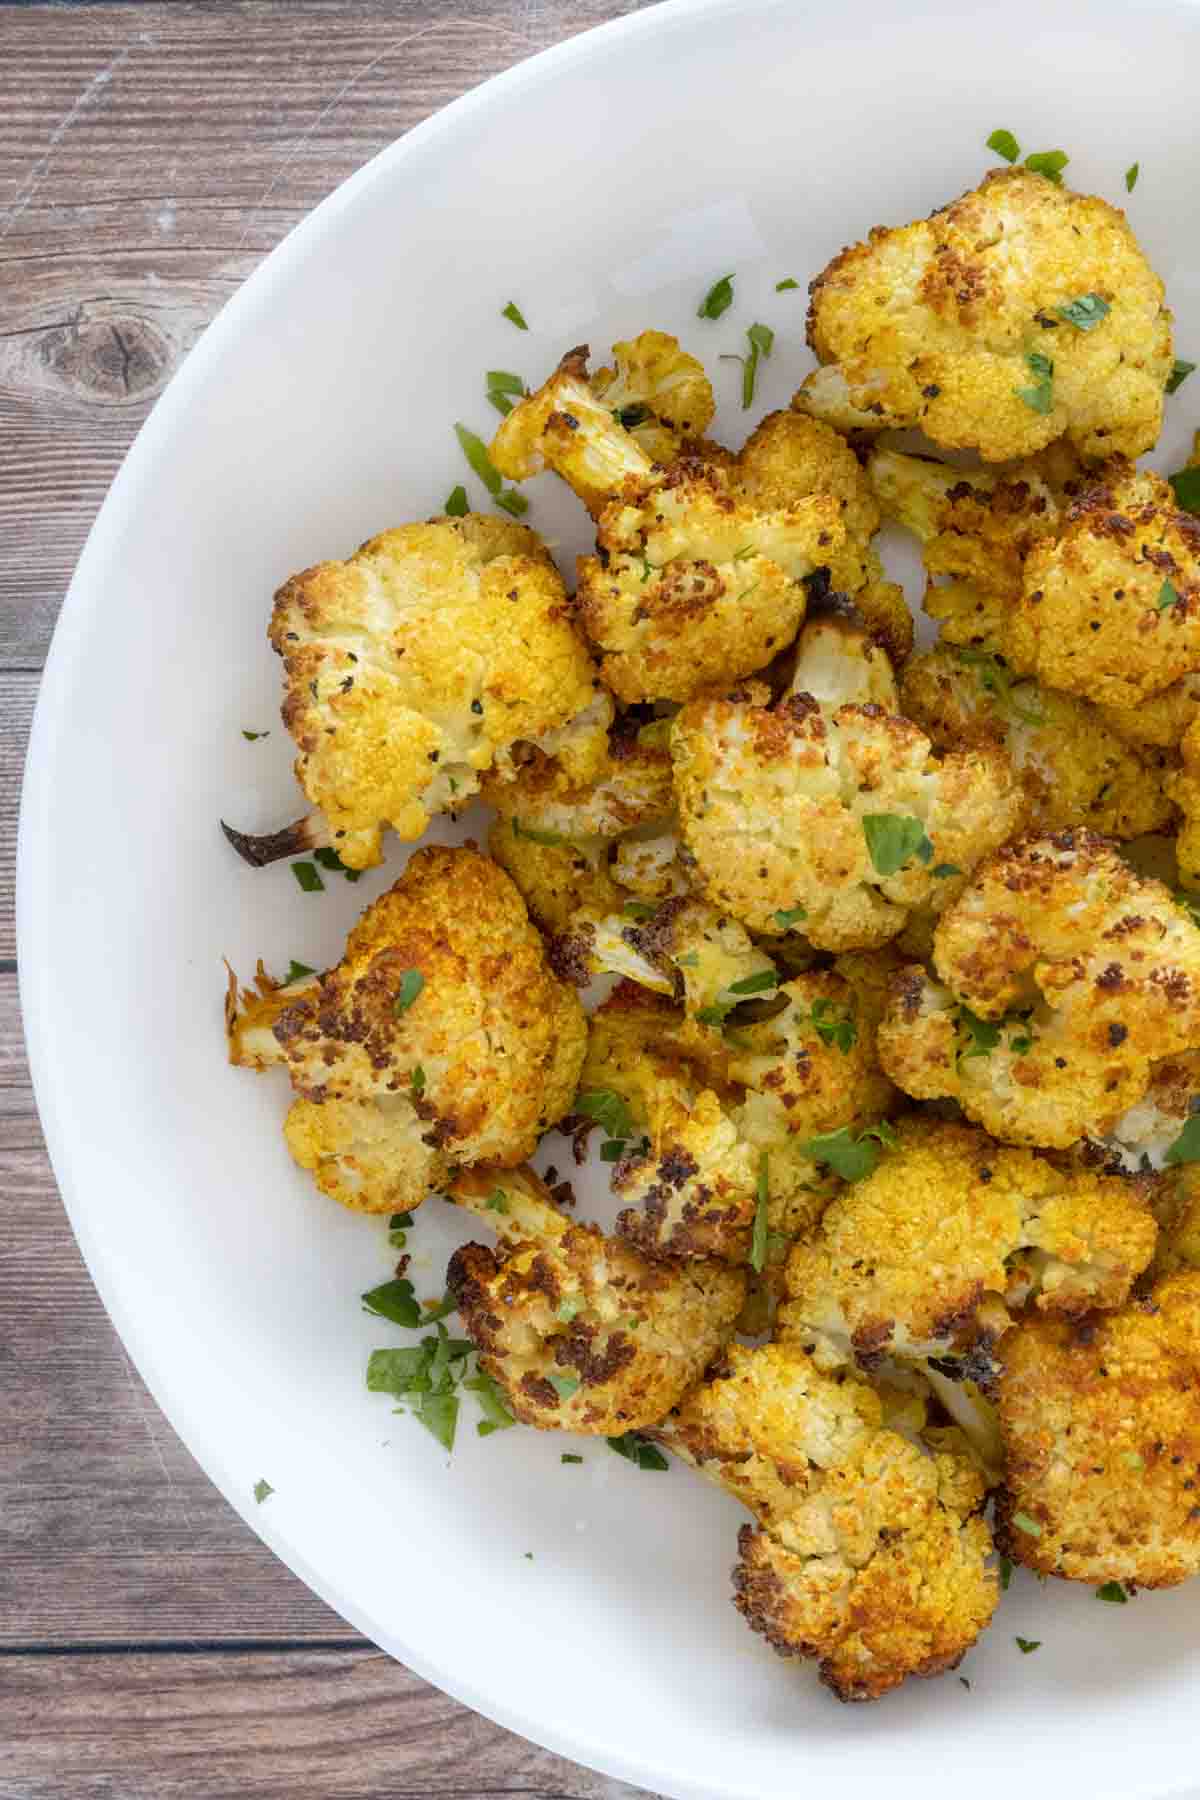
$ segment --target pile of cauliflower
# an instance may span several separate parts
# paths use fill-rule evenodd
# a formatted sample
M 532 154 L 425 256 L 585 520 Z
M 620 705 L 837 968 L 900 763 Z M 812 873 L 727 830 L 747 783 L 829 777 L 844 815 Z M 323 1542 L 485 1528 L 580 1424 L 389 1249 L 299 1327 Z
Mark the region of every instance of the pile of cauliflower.
M 996 171 L 954 204 L 842 251 L 812 283 L 807 337 L 819 365 L 735 452 L 711 438 L 714 394 L 701 361 L 657 330 L 615 345 L 609 367 L 572 348 L 535 391 L 513 396 L 484 464 L 498 486 L 549 471 L 575 492 L 595 533 L 570 586 L 528 525 L 465 512 L 401 526 L 282 585 L 270 622 L 307 811 L 265 840 L 227 833 L 251 861 L 314 848 L 353 873 L 478 797 L 490 810 L 486 847 L 422 847 L 364 913 L 334 968 L 228 985 L 225 1027 L 234 1064 L 287 1071 L 287 1149 L 325 1195 L 364 1213 L 409 1213 L 432 1194 L 462 1210 L 487 1236 L 454 1252 L 446 1286 L 466 1339 L 429 1341 L 425 1372 L 472 1353 L 491 1422 L 603 1437 L 644 1468 L 678 1457 L 745 1507 L 733 1575 L 734 1605 L 781 1655 L 809 1660 L 841 1700 L 865 1700 L 956 1667 L 994 1616 L 1014 1564 L 1121 1599 L 1200 1574 L 1200 525 L 1163 477 L 1139 467 L 1180 379 L 1163 290 L 1121 212 L 1025 165 Z M 529 1165 L 553 1131 L 584 1161 L 595 1139 L 617 1203 L 610 1231 L 575 1218 L 570 1188 Z M 884 521 L 913 534 L 926 568 L 927 648 L 875 542 Z

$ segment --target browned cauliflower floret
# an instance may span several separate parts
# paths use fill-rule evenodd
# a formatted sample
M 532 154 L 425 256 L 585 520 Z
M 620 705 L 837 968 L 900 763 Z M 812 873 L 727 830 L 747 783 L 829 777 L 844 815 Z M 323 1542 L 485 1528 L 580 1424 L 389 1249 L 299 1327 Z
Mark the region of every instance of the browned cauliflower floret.
M 559 474 L 594 514 L 630 483 L 645 483 L 657 466 L 672 461 L 685 441 L 701 438 L 715 411 L 711 387 L 701 364 L 681 349 L 677 339 L 652 330 L 613 347 L 614 366 L 589 377 L 587 345 L 568 352 L 546 382 L 512 409 L 495 435 L 489 451 L 495 467 L 511 480 L 522 481 L 546 466 Z
M 517 890 L 498 866 L 471 849 L 426 848 L 414 854 L 397 883 L 369 907 L 349 936 L 341 963 L 289 992 L 286 1006 L 269 996 L 231 1017 L 231 1056 L 253 1068 L 282 1062 L 299 1097 L 285 1128 L 289 1146 L 323 1191 L 364 1211 L 407 1210 L 444 1179 L 450 1167 L 478 1163 L 516 1164 L 532 1153 L 542 1132 L 568 1112 L 585 1052 L 586 1024 L 574 991 L 555 980 Z
M 901 931 L 912 909 L 944 906 L 977 860 L 1011 833 L 1021 815 L 1023 796 L 1004 753 L 987 744 L 934 758 L 929 740 L 915 725 L 876 704 L 846 704 L 796 691 L 772 707 L 767 689 L 756 686 L 729 700 L 696 700 L 683 708 L 672 729 L 672 745 L 682 834 L 708 898 L 756 931 L 771 933 L 801 922 L 805 936 L 818 948 L 847 949 L 883 944 Z
M 742 1528 L 734 1577 L 736 1607 L 780 1653 L 817 1659 L 822 1680 L 843 1700 L 876 1699 L 910 1676 L 932 1676 L 954 1667 L 990 1620 L 1000 1595 L 996 1575 L 987 1565 L 992 1539 L 982 1516 L 985 1483 L 967 1458 L 944 1453 L 930 1456 L 884 1424 L 880 1398 L 865 1384 L 820 1373 L 809 1358 L 786 1344 L 751 1350 L 731 1344 L 724 1365 L 653 1434 L 748 1506 L 759 1522 Z
M 1041 1573 L 1090 1583 L 1129 1582 L 1148 1587 L 1172 1587 L 1200 1570 L 1200 1273 L 1193 1269 L 1170 1276 L 1116 1314 L 1096 1315 L 1076 1322 L 1042 1319 L 1024 1324 L 1005 1339 L 999 1408 L 1007 1455 L 1006 1485 L 997 1500 L 996 1544 L 1007 1556 Z
M 597 836 L 549 842 L 516 829 L 514 820 L 500 818 L 489 831 L 488 851 L 515 883 L 535 924 L 545 933 L 552 936 L 566 932 L 581 915 L 603 917 L 621 906 L 626 896 L 610 872 L 611 840 Z
M 838 498 L 845 535 L 842 546 L 828 561 L 829 588 L 855 602 L 869 627 L 899 664 L 912 650 L 913 623 L 901 586 L 885 579 L 880 559 L 871 542 L 880 525 L 880 511 L 864 469 L 846 441 L 824 421 L 786 409 L 764 417 L 730 465 L 736 491 L 763 506 L 786 507 L 808 494 L 827 493 Z
M 324 562 L 292 578 L 277 592 L 269 635 L 285 666 L 284 721 L 299 747 L 295 773 L 344 863 L 357 870 L 380 862 L 382 833 L 389 824 L 406 840 L 421 836 L 433 814 L 457 807 L 477 791 L 481 772 L 508 760 L 514 744 L 532 743 L 555 755 L 575 778 L 586 778 L 603 759 L 612 701 L 599 690 L 585 647 L 574 629 L 562 581 L 536 534 L 516 523 L 469 515 L 404 526 L 370 540 L 346 562 Z M 281 839 L 280 855 L 296 846 Z
M 1101 199 L 1077 194 L 1021 167 L 990 172 L 980 186 L 926 219 L 898 228 L 881 227 L 834 259 L 812 284 L 807 339 L 823 367 L 807 378 L 796 402 L 844 429 L 919 426 L 936 444 L 977 450 L 989 462 L 1027 455 L 1065 434 L 1084 456 L 1098 459 L 1115 451 L 1134 457 L 1153 446 L 1161 429 L 1164 389 L 1172 368 L 1172 338 L 1162 283 L 1147 262 L 1122 213 Z
M 1118 1176 L 1061 1171 L 1027 1150 L 1002 1147 L 977 1129 L 942 1121 L 909 1119 L 895 1125 L 896 1144 L 864 1178 L 845 1188 L 827 1209 L 813 1238 L 793 1248 L 787 1266 L 788 1303 L 778 1317 L 782 1339 L 816 1346 L 834 1362 L 853 1358 L 869 1370 L 884 1355 L 937 1360 L 943 1373 L 985 1378 L 992 1344 L 1009 1323 L 1005 1305 L 1069 1314 L 1122 1305 L 1155 1249 L 1156 1225 L 1142 1188 Z
M 671 760 L 665 732 L 644 742 L 635 721 L 620 721 L 610 733 L 608 747 L 584 779 L 556 758 L 534 754 L 511 774 L 500 772 L 487 777 L 482 785 L 483 798 L 509 820 L 516 835 L 531 834 L 542 841 L 578 840 L 593 836 L 612 838 L 634 828 L 660 824 L 674 813 Z
M 783 506 L 764 506 L 736 494 L 724 469 L 687 456 L 640 495 L 612 502 L 599 517 L 596 555 L 578 560 L 578 617 L 599 658 L 604 677 L 622 702 L 682 700 L 760 669 L 793 641 L 805 614 L 806 592 L 803 581 L 840 550 L 846 534 L 837 497 L 814 493 Z
M 656 1423 L 675 1405 L 731 1336 L 745 1289 L 742 1273 L 716 1264 L 665 1265 L 648 1261 L 628 1244 L 569 1218 L 554 1204 L 550 1191 L 529 1169 L 473 1171 L 456 1176 L 447 1189 L 451 1198 L 483 1219 L 500 1236 L 502 1253 L 472 1243 L 454 1253 L 446 1279 L 468 1334 L 479 1350 L 479 1367 L 499 1385 L 517 1419 L 540 1428 L 615 1435 Z
M 1162 884 L 1137 876 L 1108 842 L 1083 831 L 1020 840 L 989 857 L 936 928 L 933 959 L 939 982 L 915 967 L 897 975 L 889 1013 L 878 1033 L 881 1062 L 892 1079 L 914 1098 L 956 1098 L 966 1114 L 1000 1139 L 1065 1149 L 1086 1133 L 1104 1138 L 1147 1091 L 1154 1062 L 1200 1045 L 1200 932 Z
M 1102 710 L 1083 699 L 1051 691 L 1034 681 L 1017 679 L 1001 660 L 984 652 L 943 645 L 911 657 L 900 675 L 900 711 L 925 731 L 939 752 L 974 743 L 992 743 L 1005 750 L 1024 787 L 1027 803 L 1024 823 L 1034 830 L 1051 831 L 1082 822 L 1104 834 L 1126 839 L 1165 829 L 1174 819 L 1174 806 L 1166 794 L 1161 755 L 1130 746 L 1109 727 Z

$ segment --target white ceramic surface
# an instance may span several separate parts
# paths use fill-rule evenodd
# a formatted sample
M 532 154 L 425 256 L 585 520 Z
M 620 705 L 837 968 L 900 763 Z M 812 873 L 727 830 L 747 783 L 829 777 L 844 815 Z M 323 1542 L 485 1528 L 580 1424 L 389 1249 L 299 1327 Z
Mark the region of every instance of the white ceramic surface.
M 703 354 L 722 394 L 721 435 L 742 432 L 735 353 L 756 318 L 778 332 L 756 412 L 785 401 L 805 369 L 803 283 L 872 223 L 917 217 L 975 182 L 989 162 L 982 139 L 1002 124 L 1031 148 L 1066 147 L 1077 183 L 1123 200 L 1123 170 L 1142 163 L 1129 210 L 1179 313 L 1181 353 L 1200 348 L 1195 107 L 1200 13 L 1193 5 L 869 3 L 839 8 L 720 1 L 659 7 L 567 44 L 473 93 L 387 151 L 330 198 L 269 258 L 209 330 L 139 436 L 95 526 L 61 616 L 37 713 L 24 801 L 20 865 L 22 991 L 37 1090 L 56 1172 L 99 1291 L 159 1403 L 228 1498 L 288 1563 L 348 1618 L 419 1672 L 494 1718 L 581 1761 L 670 1796 L 781 1800 L 813 1784 L 907 1800 L 929 1790 L 1150 1797 L 1190 1784 L 1200 1686 L 1200 1587 L 1104 1608 L 1089 1592 L 1020 1579 L 964 1672 L 867 1708 L 840 1708 L 803 1668 L 777 1660 L 748 1633 L 728 1602 L 738 1508 L 684 1473 L 643 1474 L 592 1443 L 581 1468 L 560 1465 L 561 1441 L 518 1430 L 477 1441 L 468 1402 L 454 1460 L 362 1384 L 366 1351 L 403 1334 L 362 1314 L 355 1296 L 389 1271 L 383 1227 L 324 1202 L 290 1164 L 279 1135 L 284 1083 L 227 1069 L 219 1024 L 223 966 L 332 958 L 355 911 L 396 875 L 403 851 L 354 889 L 332 876 L 325 896 L 301 896 L 286 866 L 255 873 L 237 863 L 215 827 L 220 814 L 257 829 L 291 816 L 295 799 L 264 622 L 279 578 L 389 525 L 431 513 L 465 474 L 450 428 L 456 418 L 490 428 L 481 372 L 496 365 L 540 377 L 564 347 L 664 326 Z M 578 508 L 548 478 L 531 488 L 532 520 L 571 554 L 584 540 Z M 430 1203 L 416 1230 L 420 1292 L 435 1292 L 454 1229 L 444 1205 Z M 1200 408 L 1196 382 L 1171 402 L 1158 466 L 1177 466 Z M 737 271 L 737 305 L 716 324 L 694 319 L 699 295 L 727 269 Z M 510 297 L 527 312 L 527 336 L 499 316 Z M 1044 1640 L 1035 1657 L 1017 1653 L 1015 1633 Z M 276 1489 L 265 1508 L 250 1497 L 260 1475 Z

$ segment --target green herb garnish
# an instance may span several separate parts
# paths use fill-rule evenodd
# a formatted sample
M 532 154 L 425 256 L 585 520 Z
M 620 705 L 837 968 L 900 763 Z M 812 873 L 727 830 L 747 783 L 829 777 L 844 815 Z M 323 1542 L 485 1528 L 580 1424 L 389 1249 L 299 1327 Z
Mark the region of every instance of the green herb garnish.
M 414 1294 L 412 1282 L 402 1279 L 393 1279 L 374 1288 L 361 1295 L 361 1300 L 367 1310 L 406 1328 L 416 1328 L 421 1322 L 421 1311 Z
M 608 1437 L 606 1441 L 610 1449 L 635 1464 L 640 1469 L 650 1471 L 666 1471 L 670 1466 L 668 1460 L 659 1449 L 636 1432 L 630 1431 L 616 1437 Z
M 761 1274 L 767 1255 L 768 1223 L 767 1213 L 769 1194 L 768 1169 L 768 1156 L 765 1151 L 761 1156 L 757 1181 L 756 1206 L 749 1258 L 751 1267 Z
M 562 834 L 549 830 L 542 830 L 524 825 L 520 819 L 514 816 L 512 820 L 512 829 L 513 835 L 546 847 L 559 846 L 566 841 Z
M 1186 467 L 1168 478 L 1178 506 L 1191 513 L 1200 514 L 1200 467 Z
M 775 968 L 763 970 L 732 983 L 726 991 L 731 994 L 746 996 L 771 990 L 779 985 L 779 976 Z
M 697 317 L 715 320 L 721 317 L 733 302 L 733 273 L 721 278 L 712 285 L 698 308 Z
M 920 820 L 913 817 L 889 814 L 863 815 L 862 825 L 870 857 L 877 873 L 884 878 L 894 875 L 915 857 L 926 865 L 932 859 L 933 847 Z
M 446 1294 L 440 1302 L 436 1302 L 426 1308 L 422 1314 L 421 1323 L 426 1324 L 440 1321 L 456 1311 L 457 1307 L 455 1299 L 450 1294 Z
M 393 1016 L 400 1017 L 412 1006 L 422 991 L 425 984 L 423 974 L 414 967 L 403 972 L 393 1006 Z
M 568 1324 L 575 1318 L 583 1306 L 582 1299 L 568 1297 L 562 1301 L 556 1310 L 555 1317 L 558 1322 Z
M 424 1093 L 426 1085 L 426 1077 L 422 1066 L 417 1064 L 412 1071 L 410 1077 L 410 1093 L 419 1096 Z
M 413 1224 L 413 1217 L 410 1211 L 393 1213 L 389 1219 L 389 1230 L 401 1230 L 410 1228 Z
M 573 1108 L 576 1112 L 599 1123 L 611 1139 L 631 1139 L 634 1134 L 634 1126 L 625 1100 L 612 1089 L 583 1090 L 576 1097 Z
M 254 1485 L 253 1492 L 254 1498 L 257 1504 L 262 1505 L 273 1493 L 275 1489 L 264 1479 L 260 1478 Z
M 507 1193 L 502 1188 L 496 1187 L 492 1192 L 486 1203 L 486 1209 L 495 1211 L 501 1214 L 507 1214 L 509 1210 Z
M 1127 192 L 1132 192 L 1137 182 L 1140 171 L 1140 163 L 1136 162 L 1126 170 L 1124 179 Z
M 948 862 L 935 865 L 931 872 L 934 877 L 940 879 L 948 878 L 962 874 L 962 869 L 958 866 Z
M 527 331 L 529 328 L 523 315 L 514 301 L 510 301 L 502 310 L 501 315 L 512 322 L 515 326 L 523 331 Z
M 786 931 L 807 918 L 807 911 L 803 906 L 790 909 L 776 911 L 773 915 L 774 923 Z
M 580 1378 L 553 1373 L 548 1376 L 548 1380 L 561 1399 L 566 1400 L 571 1398 L 578 1390 L 580 1386 Z
M 996 129 L 986 140 L 986 146 L 1010 164 L 1016 162 L 1020 155 L 1020 146 L 1013 133 L 1004 129 Z
M 1002 1034 L 999 1026 L 977 1016 L 964 1005 L 958 1008 L 958 1027 L 967 1033 L 967 1043 L 956 1052 L 956 1063 L 987 1055 L 1000 1043 Z
M 1052 150 L 1032 154 L 1025 158 L 1025 167 L 1032 172 L 1041 174 L 1056 185 L 1062 185 L 1062 172 L 1071 159 L 1063 150 Z
M 1017 1529 L 1034 1538 L 1040 1538 L 1042 1534 L 1042 1526 L 1026 1513 L 1018 1511 L 1013 1513 L 1011 1517 L 1011 1522 Z
M 1095 1591 L 1095 1597 L 1102 1601 L 1113 1604 L 1127 1604 L 1129 1597 L 1122 1583 L 1112 1579 L 1099 1587 Z
M 525 397 L 526 390 L 523 378 L 511 372 L 500 370 L 488 370 L 485 379 L 486 398 L 504 417 L 512 411 L 513 397 Z
M 294 982 L 314 975 L 316 971 L 292 958 L 281 985 L 289 986 Z
M 1172 370 L 1166 384 L 1165 393 L 1169 395 L 1175 393 L 1182 384 L 1196 368 L 1196 364 L 1182 359 L 1176 358 L 1173 363 Z
M 466 515 L 469 509 L 467 496 L 465 488 L 461 484 L 454 487 L 444 504 L 443 512 L 448 516 L 455 517 L 461 517 Z
M 837 1047 L 843 1055 L 848 1055 L 857 1041 L 857 1026 L 850 1008 L 827 998 L 819 998 L 812 1003 L 809 1022 L 819 1038 L 826 1047 Z
M 774 331 L 762 323 L 754 323 L 747 329 L 748 352 L 743 360 L 742 405 L 747 410 L 753 403 L 759 360 L 769 358 L 774 345 Z
M 1092 292 L 1055 308 L 1057 315 L 1080 331 L 1089 332 L 1101 323 L 1111 310 L 1110 305 L 1101 295 Z
M 581 1455 L 569 1453 L 562 1453 L 560 1458 L 561 1464 L 574 1465 L 583 1465 L 584 1459 Z
M 256 741 L 269 735 L 269 730 L 259 731 L 251 730 L 243 728 L 241 733 L 244 739 L 251 742 Z
M 1162 584 L 1156 604 L 1156 610 L 1160 612 L 1181 603 L 1182 597 L 1171 581 L 1167 579 Z
M 1193 1112 L 1186 1121 L 1180 1134 L 1165 1153 L 1164 1162 L 1171 1165 L 1200 1162 L 1200 1112 Z
M 1053 409 L 1053 360 L 1040 352 L 1032 351 L 1026 354 L 1025 360 L 1036 382 L 1030 387 L 1016 388 L 1012 391 L 1032 410 L 1041 415 L 1048 415 Z
M 894 1148 L 896 1144 L 895 1133 L 884 1120 L 856 1135 L 849 1127 L 811 1138 L 800 1146 L 800 1154 L 820 1163 L 826 1164 L 844 1180 L 853 1182 L 871 1174 L 878 1165 L 881 1147 Z
M 1001 1556 L 999 1560 L 999 1571 L 1000 1583 L 1002 1591 L 1008 1591 L 1010 1587 L 1014 1570 L 1014 1564 L 1007 1556 Z
M 316 848 L 313 853 L 315 860 L 328 871 L 340 873 L 349 881 L 356 882 L 360 879 L 362 871 L 348 868 L 342 861 L 336 849 L 326 846 Z
M 304 893 L 324 892 L 324 884 L 314 863 L 307 861 L 298 861 L 290 865 L 295 879 Z
M 514 489 L 510 488 L 493 496 L 494 504 L 514 517 L 522 516 L 528 511 L 529 502 L 525 495 Z
M 510 1428 L 517 1422 L 507 1406 L 502 1392 L 492 1378 L 478 1369 L 472 1377 L 463 1380 L 463 1388 L 476 1394 L 483 1417 L 476 1425 L 477 1435 L 486 1436 L 497 1430 Z
M 1034 1652 L 1041 1647 L 1041 1640 L 1030 1640 L 1017 1635 L 1015 1641 L 1023 1655 L 1027 1655 Z
M 797 280 L 789 277 L 777 282 L 775 288 L 775 292 L 782 292 L 797 289 L 799 285 Z
M 1042 725 L 1046 723 L 1044 714 L 1031 707 L 1023 706 L 1014 693 L 1015 682 L 1012 673 L 1000 656 L 965 646 L 951 646 L 952 652 L 958 661 L 977 671 L 980 686 L 995 699 L 1000 707 L 1009 711 L 1017 718 L 1030 725 Z
M 486 445 L 477 435 L 460 423 L 455 423 L 454 430 L 467 461 L 474 472 L 494 498 L 500 494 L 503 484 L 502 477 L 491 461 Z

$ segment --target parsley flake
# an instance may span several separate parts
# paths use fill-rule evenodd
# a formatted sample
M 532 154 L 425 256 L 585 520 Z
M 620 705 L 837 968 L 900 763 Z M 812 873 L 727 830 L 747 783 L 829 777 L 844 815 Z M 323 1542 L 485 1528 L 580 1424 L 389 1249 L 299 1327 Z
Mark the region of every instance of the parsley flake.
M 575 1098 L 574 1111 L 599 1123 L 611 1139 L 631 1139 L 634 1134 L 633 1122 L 624 1099 L 612 1089 L 583 1090 Z
M 1126 170 L 1124 179 L 1127 192 L 1132 192 L 1137 183 L 1140 171 L 1140 162 L 1135 162 Z
M 400 1017 L 413 1005 L 422 991 L 425 983 L 423 974 L 414 967 L 403 972 L 393 1006 L 393 1016 Z
M 844 1055 L 849 1055 L 857 1040 L 857 1027 L 850 1008 L 840 1003 L 827 998 L 819 998 L 813 1002 L 808 1021 L 825 1047 L 836 1047 Z
M 349 868 L 343 863 L 336 849 L 325 845 L 314 850 L 313 854 L 316 861 L 327 871 L 340 873 L 349 881 L 353 883 L 360 879 L 362 871 Z
M 460 484 L 454 487 L 444 504 L 443 510 L 446 515 L 452 517 L 462 517 L 466 515 L 469 509 L 467 495 L 464 487 Z
M 516 1422 L 515 1417 L 508 1408 L 500 1389 L 490 1376 L 478 1370 L 473 1376 L 463 1381 L 462 1386 L 475 1394 L 483 1417 L 476 1425 L 477 1435 L 486 1436 L 497 1430 L 511 1428 Z
M 555 1318 L 562 1323 L 570 1323 L 580 1311 L 584 1303 L 580 1298 L 568 1297 L 562 1301 L 556 1311 Z
M 297 981 L 314 975 L 316 971 L 292 958 L 281 985 L 286 987 Z
M 1017 1635 L 1015 1641 L 1023 1655 L 1027 1655 L 1033 1653 L 1041 1647 L 1042 1640 L 1030 1640 Z
M 367 1310 L 406 1328 L 416 1328 L 421 1322 L 421 1311 L 414 1294 L 412 1282 L 402 1279 L 393 1279 L 362 1294 L 360 1299 Z
M 1041 415 L 1048 415 L 1053 409 L 1053 360 L 1040 352 L 1032 351 L 1026 354 L 1025 360 L 1035 380 L 1035 385 L 1023 388 L 1016 388 L 1012 391 L 1032 410 Z
M 992 150 L 1010 164 L 1016 162 L 1020 155 L 1020 147 L 1018 141 L 1012 132 L 1004 129 L 997 129 L 990 134 L 986 141 L 986 147 Z
M 426 1077 L 422 1065 L 416 1065 L 413 1069 L 410 1076 L 410 1090 L 412 1094 L 419 1096 L 424 1093 L 426 1085 Z
M 773 915 L 774 923 L 784 930 L 789 930 L 796 924 L 801 922 L 807 918 L 807 911 L 803 906 L 790 909 L 776 911 Z
M 509 1211 L 508 1196 L 503 1188 L 497 1187 L 492 1192 L 486 1203 L 486 1209 L 495 1211 L 503 1215 L 507 1215 Z
M 1109 302 L 1097 293 L 1091 292 L 1054 309 L 1058 316 L 1082 332 L 1091 331 L 1107 317 L 1111 309 Z
M 975 670 L 981 688 L 994 698 L 999 707 L 1010 712 L 1016 718 L 1032 725 L 1042 725 L 1046 723 L 1045 715 L 1033 706 L 1023 704 L 1016 696 L 1013 675 L 1001 656 L 964 646 L 951 646 L 952 652 L 958 661 Z
M 877 874 L 886 878 L 896 874 L 914 857 L 926 865 L 932 859 L 933 847 L 920 820 L 914 817 L 889 814 L 863 815 L 862 825 L 870 857 Z
M 309 861 L 298 861 L 290 865 L 295 878 L 302 891 L 306 893 L 324 892 L 324 884 L 314 863 Z
M 1182 597 L 1171 581 L 1167 579 L 1162 584 L 1156 604 L 1156 610 L 1160 612 L 1164 611 L 1171 607 L 1182 603 Z
M 756 1206 L 749 1258 L 750 1265 L 756 1272 L 761 1273 L 767 1255 L 768 1223 L 767 1213 L 769 1194 L 768 1169 L 768 1156 L 765 1151 L 761 1156 L 757 1181 Z
M 488 370 L 485 377 L 485 390 L 487 399 L 503 417 L 512 411 L 514 397 L 523 399 L 527 392 L 523 379 L 512 372 L 500 370 Z
M 527 331 L 529 327 L 522 313 L 514 301 L 510 301 L 502 310 L 501 315 L 510 321 L 520 330 Z
M 609 1448 L 619 1455 L 632 1462 L 640 1469 L 648 1471 L 665 1471 L 669 1469 L 669 1461 L 657 1447 L 649 1442 L 637 1432 L 629 1431 L 619 1436 L 605 1438 Z
M 1129 1595 L 1120 1581 L 1111 1580 L 1098 1587 L 1095 1591 L 1095 1597 L 1103 1602 L 1122 1605 L 1128 1603 Z
M 720 318 L 733 302 L 733 273 L 721 278 L 713 284 L 703 299 L 697 312 L 697 317 L 715 320 Z
M 1040 1538 L 1042 1534 L 1042 1526 L 1026 1513 L 1018 1511 L 1013 1513 L 1011 1517 L 1011 1523 L 1019 1530 L 1031 1537 Z
M 1177 505 L 1184 510 L 1196 514 L 1200 514 L 1200 467 L 1192 466 L 1183 469 L 1175 474 L 1168 477 Z
M 500 494 L 503 486 L 502 477 L 492 462 L 486 446 L 478 436 L 460 423 L 456 423 L 454 428 L 457 439 L 471 468 L 494 498 Z
M 493 496 L 494 504 L 514 517 L 521 517 L 528 511 L 529 502 L 525 495 L 516 490 L 510 488 Z
M 796 289 L 800 286 L 798 282 L 795 278 L 788 277 L 776 283 L 775 292 L 782 292 Z
M 774 345 L 774 331 L 762 323 L 754 323 L 747 329 L 748 353 L 743 359 L 742 401 L 743 409 L 747 409 L 753 404 L 759 360 L 769 358 Z
M 1178 1164 L 1200 1162 L 1200 1113 L 1193 1112 L 1187 1120 L 1180 1134 L 1165 1153 L 1164 1160 L 1166 1164 Z
M 853 1182 L 870 1175 L 878 1165 L 881 1147 L 890 1149 L 896 1146 L 896 1135 L 884 1120 L 855 1136 L 850 1127 L 843 1127 L 836 1131 L 814 1137 L 800 1145 L 800 1154 L 820 1163 L 826 1164 L 845 1181 Z
M 1025 158 L 1025 167 L 1032 172 L 1041 174 L 1056 185 L 1062 185 L 1062 171 L 1070 161 L 1069 155 L 1061 150 L 1051 150 L 1043 152 L 1034 153 Z
M 961 868 L 949 862 L 935 865 L 931 872 L 935 878 L 944 879 L 963 874 Z
M 1001 1556 L 999 1563 L 999 1573 L 1001 1590 L 1007 1592 L 1011 1585 L 1014 1568 L 1012 1560 L 1005 1556 Z
M 731 984 L 726 991 L 731 994 L 750 995 L 771 990 L 779 985 L 779 976 L 775 968 L 760 971 Z
M 580 1386 L 580 1381 L 577 1377 L 562 1375 L 556 1373 L 549 1375 L 548 1380 L 561 1399 L 566 1400 L 571 1398 L 578 1390 Z
M 252 742 L 270 735 L 269 730 L 259 731 L 243 728 L 241 734 L 245 740 Z
M 561 1464 L 574 1465 L 583 1465 L 584 1459 L 581 1455 L 569 1453 L 562 1453 L 560 1458 Z
M 1173 363 L 1172 370 L 1165 387 L 1165 393 L 1169 395 L 1174 394 L 1188 377 L 1196 368 L 1196 364 L 1182 359 L 1176 358 Z
M 522 838 L 545 847 L 551 847 L 561 845 L 566 841 L 562 834 L 549 830 L 544 830 L 524 825 L 520 819 L 514 816 L 512 820 L 512 832 L 515 837 Z
M 264 1479 L 260 1478 L 254 1485 L 253 1492 L 254 1498 L 257 1504 L 262 1505 L 273 1493 L 275 1489 Z
M 987 1055 L 1001 1042 L 1001 1030 L 998 1026 L 977 1016 L 964 1005 L 958 1008 L 958 1027 L 966 1033 L 966 1043 L 956 1052 L 956 1063 Z

